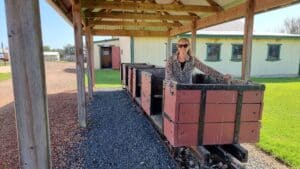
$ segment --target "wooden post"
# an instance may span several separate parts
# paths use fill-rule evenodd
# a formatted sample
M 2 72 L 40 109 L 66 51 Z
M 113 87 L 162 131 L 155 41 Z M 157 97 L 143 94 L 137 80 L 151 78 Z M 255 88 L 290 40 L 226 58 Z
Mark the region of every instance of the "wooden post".
M 196 21 L 193 21 L 192 28 L 191 44 L 192 54 L 194 56 L 196 56 L 196 30 L 197 32 L 196 25 Z
M 86 107 L 85 88 L 84 67 L 83 43 L 82 38 L 82 27 L 81 20 L 80 5 L 75 3 L 72 7 L 73 17 L 73 23 L 75 39 L 75 45 L 76 61 L 77 81 L 77 100 L 78 104 L 77 109 L 78 107 L 78 113 L 79 123 L 81 127 L 86 127 Z
M 20 155 L 20 167 L 23 169 L 50 169 L 51 167 L 49 126 L 46 90 L 44 61 L 42 43 L 40 19 L 39 6 L 39 0 L 28 0 L 24 1 L 16 0 L 5 0 L 7 23 L 7 27 L 12 70 L 14 96 L 15 100 L 15 107 L 17 126 L 18 140 Z
M 92 36 L 91 31 L 89 26 L 87 26 L 86 29 L 86 38 L 85 38 L 87 50 L 88 52 L 87 63 L 87 67 L 88 83 L 88 93 L 89 99 L 90 101 L 93 97 L 93 86 L 92 69 L 93 69 L 92 64 L 92 51 L 91 47 L 93 44 Z
M 91 73 L 92 77 L 93 87 L 94 87 L 96 82 L 95 79 L 95 74 L 94 59 L 94 47 L 93 36 L 91 33 L 91 42 L 90 49 L 91 47 L 90 51 L 91 50 L 90 54 L 91 52 Z
M 243 48 L 242 67 L 242 79 L 244 80 L 248 80 L 250 79 L 251 67 L 251 59 L 252 41 L 253 30 L 254 18 L 255 0 L 248 0 L 247 3 L 245 16 L 244 35 Z
M 166 60 L 172 55 L 171 48 L 171 36 L 168 36 L 166 47 L 167 51 L 166 54 L 167 56 L 166 55 Z
M 131 55 L 131 59 L 130 63 L 134 63 L 134 37 L 132 36 L 130 36 L 130 49 Z

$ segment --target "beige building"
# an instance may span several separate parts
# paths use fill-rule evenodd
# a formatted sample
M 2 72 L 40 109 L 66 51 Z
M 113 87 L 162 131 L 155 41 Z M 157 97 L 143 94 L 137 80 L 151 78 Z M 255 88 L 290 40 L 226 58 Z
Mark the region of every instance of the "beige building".
M 251 76 L 261 77 L 266 76 L 277 76 L 299 76 L 300 66 L 300 35 L 273 33 L 258 33 L 254 32 L 252 48 L 252 63 Z M 235 21 L 233 22 L 197 31 L 196 57 L 208 65 L 213 67 L 221 72 L 231 74 L 235 76 L 241 76 L 241 64 L 243 37 L 243 24 L 239 21 Z M 118 37 L 117 39 L 99 42 L 95 42 L 95 68 L 99 70 L 99 58 L 101 58 L 99 45 L 115 45 L 120 47 L 121 63 L 128 62 L 139 63 L 143 62 L 160 66 L 164 66 L 167 55 L 167 37 Z M 190 34 L 185 34 L 180 36 L 175 37 L 171 40 L 172 44 L 172 53 L 176 52 L 176 43 L 179 38 L 184 37 L 191 38 Z M 231 30 L 229 31 L 220 31 L 222 30 Z

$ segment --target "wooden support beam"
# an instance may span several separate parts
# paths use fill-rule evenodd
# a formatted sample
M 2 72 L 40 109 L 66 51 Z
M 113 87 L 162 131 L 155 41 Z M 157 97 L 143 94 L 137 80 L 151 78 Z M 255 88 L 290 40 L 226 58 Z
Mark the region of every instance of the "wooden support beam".
M 252 40 L 253 32 L 254 18 L 255 0 L 247 0 L 247 4 L 245 20 L 244 31 L 243 51 L 242 62 L 242 80 L 248 80 L 250 79 L 251 67 L 251 62 Z
M 144 19 L 155 20 L 193 20 L 198 18 L 196 16 L 182 15 L 166 15 L 150 14 L 130 13 L 116 12 L 112 12 L 109 14 L 102 12 L 85 12 L 85 17 L 90 18 L 102 18 L 121 19 L 135 19 L 142 20 Z
M 213 0 L 206 0 L 210 5 L 215 7 L 219 9 L 219 11 L 225 10 L 218 4 L 218 3 Z
M 73 22 L 75 41 L 75 45 L 76 63 L 77 83 L 77 97 L 78 107 L 77 105 L 79 123 L 81 127 L 86 127 L 86 105 L 85 88 L 84 67 L 83 43 L 82 38 L 82 21 L 80 13 L 80 5 L 76 4 L 75 3 L 72 7 L 73 18 Z
M 192 55 L 192 56 L 196 56 L 196 37 L 197 33 L 195 32 L 197 32 L 196 25 L 196 20 L 192 22 L 192 26 L 191 31 L 192 29 L 191 34 L 192 32 L 191 41 Z
M 87 52 L 88 53 L 87 60 L 87 67 L 88 83 L 88 92 L 89 100 L 92 100 L 93 96 L 93 70 L 94 68 L 92 66 L 93 52 L 92 54 L 93 38 L 91 33 L 91 29 L 90 27 L 86 27 L 86 32 L 85 37 Z
M 101 25 L 118 26 L 128 26 L 145 27 L 149 26 L 154 27 L 178 27 L 183 25 L 179 23 L 162 22 L 138 22 L 122 21 L 91 21 L 90 24 L 95 25 Z
M 214 6 L 193 5 L 189 5 L 169 4 L 165 4 L 145 3 L 140 3 L 124 2 L 104 1 L 99 1 L 81 0 L 81 4 L 83 8 L 98 8 L 113 9 L 128 10 L 157 11 L 173 11 L 178 12 L 176 11 L 187 12 L 216 12 L 220 9 Z
M 242 4 L 236 6 L 216 13 L 206 17 L 197 20 L 196 28 L 199 29 L 204 28 L 215 25 L 241 18 L 245 16 L 246 7 L 246 3 L 242 3 Z M 284 6 L 293 4 L 298 3 L 300 2 L 299 0 L 255 0 L 255 6 L 254 13 L 259 13 Z M 191 24 L 187 24 L 187 25 L 172 29 L 170 33 L 171 36 L 175 36 L 179 34 L 190 32 Z
M 171 38 L 172 37 L 168 36 L 167 43 L 167 48 L 166 46 L 167 50 L 167 52 L 166 61 L 168 58 L 169 57 L 172 55 L 172 45 Z
M 97 29 L 93 29 L 92 32 L 93 35 L 102 36 L 100 35 L 109 36 L 138 36 L 142 37 L 143 36 L 152 36 L 165 37 L 169 35 L 168 31 L 156 31 L 138 30 L 120 30 L 122 29 L 115 30 L 111 30 Z
M 51 169 L 50 146 L 50 138 L 46 89 L 44 61 L 42 43 L 39 4 L 39 0 L 28 0 L 24 1 L 16 0 L 6 0 L 5 2 L 7 22 L 7 28 L 12 69 L 13 87 L 15 103 L 15 108 L 17 127 L 18 139 L 20 158 L 20 168 L 25 169 Z

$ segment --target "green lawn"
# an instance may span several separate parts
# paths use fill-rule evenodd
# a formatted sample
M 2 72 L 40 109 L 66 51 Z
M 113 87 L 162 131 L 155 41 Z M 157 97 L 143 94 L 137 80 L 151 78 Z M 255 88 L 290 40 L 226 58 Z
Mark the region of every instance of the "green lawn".
M 95 87 L 98 88 L 119 88 L 121 87 L 120 76 L 120 71 L 118 70 L 98 70 L 96 71 L 95 72 L 95 80 L 96 82 Z
M 10 73 L 0 73 L 0 81 L 4 81 L 5 80 L 10 79 L 11 75 Z
M 261 138 L 258 146 L 265 151 L 270 153 L 279 159 L 284 161 L 288 164 L 295 168 L 300 169 L 300 78 L 255 78 L 254 81 L 266 84 L 266 89 L 264 97 L 264 105 L 262 125 L 261 134 Z

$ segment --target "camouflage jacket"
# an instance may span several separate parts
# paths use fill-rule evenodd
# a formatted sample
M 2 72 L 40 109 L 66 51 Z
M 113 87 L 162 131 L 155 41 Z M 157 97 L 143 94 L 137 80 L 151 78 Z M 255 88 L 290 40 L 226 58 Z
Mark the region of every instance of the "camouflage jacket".
M 169 57 L 166 63 L 166 67 L 165 74 L 166 80 L 171 80 L 175 81 L 179 83 L 191 84 L 192 82 L 192 74 L 193 70 L 195 67 L 207 75 L 214 77 L 219 83 L 225 83 L 225 81 L 223 77 L 224 75 L 216 70 L 206 65 L 197 59 L 197 58 L 189 56 L 186 58 L 186 62 L 184 65 L 183 69 L 181 69 L 181 65 L 179 61 L 178 60 L 176 55 Z

